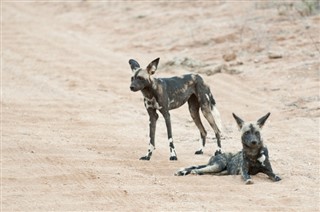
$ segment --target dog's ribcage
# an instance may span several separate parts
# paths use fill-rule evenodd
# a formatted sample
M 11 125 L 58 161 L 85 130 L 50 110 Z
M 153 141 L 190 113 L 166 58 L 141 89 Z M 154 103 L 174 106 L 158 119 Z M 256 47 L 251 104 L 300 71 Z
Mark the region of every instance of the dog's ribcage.
M 158 86 L 162 86 L 156 89 L 165 97 L 161 100 L 164 101 L 163 104 L 167 105 L 169 110 L 173 109 L 178 108 L 187 102 L 190 97 L 192 94 L 196 94 L 196 86 L 199 82 L 196 75 L 190 75 L 184 75 L 180 77 L 162 78 L 154 79 L 158 81 Z M 160 104 L 161 105 L 162 101 Z

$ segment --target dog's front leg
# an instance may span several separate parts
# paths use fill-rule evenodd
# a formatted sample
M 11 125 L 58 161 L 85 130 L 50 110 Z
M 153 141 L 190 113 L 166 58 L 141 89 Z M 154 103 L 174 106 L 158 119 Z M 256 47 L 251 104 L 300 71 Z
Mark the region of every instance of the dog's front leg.
M 253 184 L 253 180 L 251 178 L 249 174 L 249 165 L 248 160 L 247 162 L 244 158 L 241 169 L 241 174 L 245 182 L 245 184 Z
M 269 156 L 267 147 L 264 147 L 262 151 L 261 150 L 261 155 L 258 159 L 258 160 L 260 163 L 261 167 L 261 171 L 266 174 L 274 181 L 280 181 L 281 179 L 280 177 L 275 174 L 274 173 L 272 169 L 272 168 L 271 164 L 269 160 Z
M 170 160 L 177 160 L 177 157 L 174 145 L 173 143 L 172 132 L 171 124 L 170 115 L 169 111 L 165 110 L 160 110 L 160 111 L 162 114 L 165 120 L 166 125 L 167 129 L 168 138 L 170 151 Z
M 149 115 L 149 135 L 150 139 L 148 151 L 146 155 L 146 156 L 141 157 L 140 160 L 150 160 L 152 153 L 155 148 L 155 139 L 156 123 L 159 116 L 158 115 L 155 109 L 148 108 L 147 110 Z
M 280 181 L 282 179 L 274 173 L 272 169 L 270 161 L 267 158 L 264 163 L 263 169 L 262 172 L 268 175 L 272 180 L 276 182 L 276 181 Z

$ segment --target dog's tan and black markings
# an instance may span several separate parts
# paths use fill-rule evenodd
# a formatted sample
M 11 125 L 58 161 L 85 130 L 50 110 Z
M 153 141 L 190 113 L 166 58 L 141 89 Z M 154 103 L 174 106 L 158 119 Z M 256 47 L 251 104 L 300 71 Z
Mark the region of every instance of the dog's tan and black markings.
M 171 123 L 169 110 L 175 109 L 188 102 L 190 114 L 199 130 L 200 130 L 200 148 L 195 154 L 202 154 L 205 145 L 207 133 L 200 119 L 199 110 L 200 108 L 204 116 L 208 121 L 215 133 L 217 140 L 217 144 L 219 148 L 216 152 L 216 154 L 221 153 L 221 122 L 219 113 L 216 107 L 216 103 L 212 95 L 208 86 L 204 84 L 203 79 L 197 74 L 189 74 L 178 77 L 177 76 L 169 78 L 153 78 L 153 75 L 157 69 L 159 58 L 157 58 L 148 65 L 146 69 L 141 68 L 138 62 L 132 59 L 128 60 L 133 73 L 130 87 L 131 91 L 141 91 L 144 97 L 144 104 L 149 116 L 149 133 L 150 139 L 148 152 L 146 156 L 139 158 L 143 160 L 150 160 L 152 153 L 155 148 L 155 138 L 156 122 L 158 118 L 157 109 L 163 115 L 166 124 L 170 151 L 170 160 L 178 160 L 173 142 Z
M 282 179 L 274 173 L 271 166 L 269 159 L 268 149 L 263 145 L 263 141 L 260 132 L 262 128 L 270 113 L 268 113 L 257 121 L 256 123 L 247 123 L 234 114 L 233 115 L 238 125 L 241 132 L 241 138 L 243 149 L 239 152 L 235 154 L 231 153 L 225 153 L 214 156 L 211 157 L 207 165 L 194 166 L 182 169 L 176 172 L 175 175 L 180 176 L 190 174 L 199 174 L 228 175 L 236 175 L 241 174 L 246 184 L 252 184 L 253 182 L 251 179 L 250 175 L 254 175 L 260 172 L 267 174 L 273 181 L 279 181 Z

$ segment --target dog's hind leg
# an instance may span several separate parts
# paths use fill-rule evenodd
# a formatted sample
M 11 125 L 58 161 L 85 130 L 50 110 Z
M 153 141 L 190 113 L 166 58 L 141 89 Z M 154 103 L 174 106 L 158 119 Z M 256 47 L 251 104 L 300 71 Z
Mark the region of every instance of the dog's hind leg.
M 199 111 L 200 106 L 198 102 L 197 97 L 194 95 L 193 95 L 189 98 L 188 102 L 190 114 L 193 120 L 200 132 L 200 146 L 199 150 L 196 151 L 195 154 L 203 154 L 203 149 L 205 145 L 206 141 L 206 137 L 207 133 L 201 121 Z
M 177 171 L 174 175 L 177 176 L 184 176 L 190 174 L 193 170 L 198 169 L 200 169 L 205 167 L 208 165 L 201 165 L 197 166 L 192 166 L 187 168 L 183 168 Z
M 216 107 L 215 108 L 216 103 L 213 97 L 209 87 L 202 82 L 202 84 L 200 80 L 196 88 L 198 101 L 201 108 L 201 110 L 205 118 L 206 118 L 210 125 L 213 129 L 214 130 L 217 141 L 218 149 L 215 153 L 215 155 L 220 154 L 221 152 L 221 134 L 222 126 L 221 122 L 220 115 Z
M 191 170 L 191 174 L 208 174 L 223 175 L 227 174 L 226 169 L 227 169 L 228 159 L 231 156 L 228 154 L 219 154 L 216 156 L 212 156 L 206 166 Z
M 206 118 L 210 125 L 213 129 L 214 130 L 217 141 L 218 149 L 215 153 L 215 155 L 220 154 L 221 152 L 221 131 L 218 126 L 214 118 L 214 117 L 211 112 L 211 109 L 208 104 L 203 104 L 201 107 L 202 112 L 205 118 Z M 211 106 L 213 107 L 213 113 L 216 109 L 215 106 Z
M 226 175 L 228 174 L 227 169 L 228 160 L 229 160 L 232 155 L 233 154 L 229 154 L 223 153 L 225 154 L 219 154 L 216 156 L 212 156 L 209 161 L 207 165 L 192 166 L 187 168 L 184 168 L 179 170 L 174 174 L 177 176 L 181 176 L 191 174 L 196 174 L 200 175 L 205 174 L 224 175 Z
M 191 174 L 195 174 L 199 175 L 206 174 L 213 174 L 222 172 L 225 168 L 226 167 L 219 165 L 221 164 L 215 163 L 212 165 L 208 165 L 204 167 L 197 169 L 193 169 L 191 172 Z

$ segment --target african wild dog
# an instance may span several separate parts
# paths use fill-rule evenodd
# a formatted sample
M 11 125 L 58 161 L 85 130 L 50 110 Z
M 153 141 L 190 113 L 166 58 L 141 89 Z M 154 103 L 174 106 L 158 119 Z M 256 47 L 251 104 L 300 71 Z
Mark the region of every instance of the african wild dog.
M 257 121 L 256 123 L 249 123 L 245 122 L 238 117 L 234 113 L 233 116 L 237 123 L 242 134 L 241 138 L 242 142 L 243 150 L 235 154 L 229 153 L 225 153 L 214 156 L 211 157 L 207 165 L 194 166 L 182 169 L 174 174 L 178 176 L 190 174 L 202 174 L 225 175 L 234 175 L 241 174 L 246 184 L 252 184 L 253 182 L 251 179 L 250 175 L 254 175 L 260 172 L 267 174 L 273 181 L 279 181 L 282 179 L 273 173 L 270 161 L 269 160 L 268 149 L 263 145 L 263 141 L 260 132 L 262 128 L 270 113 L 268 113 Z
M 129 63 L 131 67 L 133 75 L 131 79 L 130 89 L 135 92 L 140 90 L 144 97 L 144 104 L 149 116 L 149 134 L 150 140 L 147 155 L 140 158 L 142 160 L 150 160 L 152 153 L 155 148 L 155 138 L 156 122 L 158 118 L 157 109 L 163 115 L 166 124 L 170 150 L 170 160 L 178 160 L 173 142 L 170 115 L 169 110 L 175 109 L 181 106 L 188 101 L 189 109 L 192 118 L 199 130 L 201 138 L 200 137 L 201 148 L 194 154 L 202 154 L 205 145 L 207 132 L 201 122 L 199 114 L 200 107 L 204 116 L 208 121 L 215 133 L 217 140 L 217 144 L 219 148 L 216 152 L 216 154 L 221 152 L 221 143 L 220 139 L 221 135 L 221 124 L 219 112 L 215 106 L 216 104 L 208 86 L 204 82 L 202 78 L 197 74 L 190 74 L 168 78 L 153 78 L 153 75 L 157 69 L 160 57 L 150 63 L 145 69 L 141 68 L 137 61 L 130 59 Z

